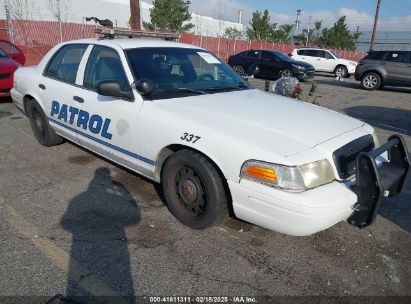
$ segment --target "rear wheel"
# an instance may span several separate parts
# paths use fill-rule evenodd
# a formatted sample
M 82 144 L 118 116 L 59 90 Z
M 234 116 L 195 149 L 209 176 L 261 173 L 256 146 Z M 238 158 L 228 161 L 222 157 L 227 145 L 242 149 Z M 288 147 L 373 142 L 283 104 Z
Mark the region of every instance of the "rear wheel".
M 165 199 L 172 214 L 181 222 L 186 225 L 195 229 L 202 229 L 216 224 L 228 216 L 227 199 L 223 184 L 223 181 L 216 169 L 205 157 L 190 150 L 180 150 L 171 156 L 166 162 L 162 171 L 162 186 Z
M 60 144 L 65 140 L 62 137 L 56 134 L 48 122 L 47 118 L 40 105 L 33 99 L 28 105 L 27 110 L 28 108 L 28 114 L 33 132 L 38 142 L 42 145 L 47 147 Z
M 244 76 L 245 74 L 245 72 L 243 66 L 240 65 L 236 65 L 233 67 L 234 69 L 239 75 Z
M 367 90 L 375 90 L 380 88 L 382 84 L 381 79 L 381 78 L 377 73 L 373 72 L 368 72 L 370 73 L 367 73 L 362 77 L 361 82 L 362 87 Z

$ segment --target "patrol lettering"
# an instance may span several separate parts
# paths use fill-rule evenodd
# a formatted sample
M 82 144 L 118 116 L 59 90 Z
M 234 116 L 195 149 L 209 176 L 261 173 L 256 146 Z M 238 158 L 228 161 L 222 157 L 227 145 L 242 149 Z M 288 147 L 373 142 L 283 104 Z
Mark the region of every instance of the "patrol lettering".
M 95 134 L 99 134 L 103 137 L 111 140 L 112 135 L 109 131 L 109 127 L 112 119 L 104 119 L 100 116 L 96 114 L 90 116 L 89 112 L 73 107 L 69 107 L 65 104 L 60 105 L 60 103 L 56 101 L 52 101 L 51 110 L 50 114 L 51 116 L 69 123 L 69 124 L 74 125 L 74 124 L 79 128 L 86 130 L 88 129 L 91 133 Z

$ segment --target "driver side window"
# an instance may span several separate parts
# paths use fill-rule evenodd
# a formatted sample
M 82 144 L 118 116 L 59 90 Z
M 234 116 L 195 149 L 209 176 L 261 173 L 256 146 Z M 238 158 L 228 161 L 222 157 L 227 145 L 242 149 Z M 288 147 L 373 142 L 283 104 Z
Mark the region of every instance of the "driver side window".
M 100 46 L 94 46 L 87 63 L 84 76 L 83 85 L 84 87 L 92 90 L 96 90 L 98 84 L 103 81 L 107 81 L 112 80 L 116 81 L 120 84 L 122 89 L 126 91 L 130 89 L 130 86 L 122 65 L 122 63 L 117 52 L 111 48 Z

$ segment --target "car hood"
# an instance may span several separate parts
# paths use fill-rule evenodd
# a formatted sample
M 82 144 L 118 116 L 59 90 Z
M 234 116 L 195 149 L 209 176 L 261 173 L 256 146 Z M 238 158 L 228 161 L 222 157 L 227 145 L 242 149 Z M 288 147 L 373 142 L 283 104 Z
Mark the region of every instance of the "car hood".
M 0 57 L 0 66 L 1 72 L 11 73 L 15 71 L 16 70 L 18 66 L 11 58 L 7 57 Z
M 193 130 L 199 123 L 206 128 L 213 128 L 223 136 L 228 136 L 244 142 L 247 146 L 265 149 L 286 156 L 299 152 L 359 127 L 365 123 L 345 115 L 314 105 L 258 90 L 253 89 L 244 91 L 237 91 L 155 101 L 161 106 L 164 107 L 178 115 L 183 119 L 190 119 L 193 123 L 191 127 Z

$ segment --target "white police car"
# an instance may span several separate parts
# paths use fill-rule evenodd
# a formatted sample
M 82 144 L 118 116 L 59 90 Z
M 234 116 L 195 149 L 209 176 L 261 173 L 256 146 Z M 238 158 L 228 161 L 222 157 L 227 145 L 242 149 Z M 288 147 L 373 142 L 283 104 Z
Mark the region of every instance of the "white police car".
M 309 235 L 347 219 L 353 225 L 364 227 L 372 223 L 383 194 L 394 195 L 400 192 L 409 166 L 405 144 L 400 137 L 394 136 L 383 146 L 376 148 L 378 142 L 371 126 L 360 121 L 326 109 L 253 89 L 225 63 L 207 51 L 194 46 L 169 41 L 134 39 L 89 39 L 58 44 L 45 56 L 38 66 L 18 69 L 12 94 L 13 101 L 30 119 L 33 131 L 40 144 L 50 146 L 62 143 L 65 138 L 161 184 L 169 209 L 184 224 L 199 230 L 217 223 L 232 213 L 240 219 L 290 235 Z M 390 161 L 383 164 L 374 160 L 388 149 Z

